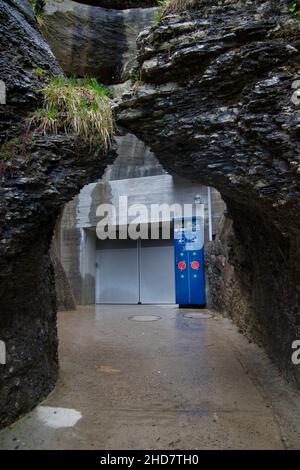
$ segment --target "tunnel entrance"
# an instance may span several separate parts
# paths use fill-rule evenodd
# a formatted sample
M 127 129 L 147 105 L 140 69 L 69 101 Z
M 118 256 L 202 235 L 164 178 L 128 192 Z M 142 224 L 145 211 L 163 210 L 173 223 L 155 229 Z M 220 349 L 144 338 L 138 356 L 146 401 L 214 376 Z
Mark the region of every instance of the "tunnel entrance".
M 220 195 L 215 189 L 166 173 L 155 157 L 144 144 L 131 134 L 118 138 L 118 156 L 112 165 L 108 167 L 102 179 L 95 183 L 85 186 L 77 197 L 66 206 L 57 229 L 56 238 L 62 265 L 68 277 L 71 289 L 78 305 L 109 304 L 175 304 L 175 262 L 173 232 L 173 219 L 203 204 L 204 208 L 204 240 L 205 246 L 213 238 L 225 207 Z M 136 232 L 131 235 L 129 227 L 138 218 Z M 98 233 L 104 227 L 107 233 Z M 108 226 L 101 225 L 103 220 Z M 64 304 L 58 307 L 64 310 Z M 181 278 L 186 275 L 182 271 Z M 124 216 L 128 223 L 124 223 Z M 196 270 L 193 274 L 197 276 Z

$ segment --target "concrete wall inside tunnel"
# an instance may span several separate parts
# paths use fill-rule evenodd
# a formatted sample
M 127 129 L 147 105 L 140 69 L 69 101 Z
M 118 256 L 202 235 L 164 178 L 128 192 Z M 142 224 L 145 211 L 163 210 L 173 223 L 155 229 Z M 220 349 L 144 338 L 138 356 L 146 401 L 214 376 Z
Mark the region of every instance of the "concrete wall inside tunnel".
M 95 275 L 96 253 L 96 226 L 100 219 L 96 214 L 97 209 L 100 204 L 113 204 L 118 213 L 119 197 L 126 195 L 128 199 L 128 205 L 143 204 L 150 212 L 151 204 L 164 204 L 171 205 L 177 202 L 181 205 L 194 203 L 195 197 L 200 195 L 201 200 L 205 205 L 205 238 L 208 243 L 208 192 L 205 186 L 177 177 L 167 174 L 155 157 L 144 144 L 131 134 L 118 138 L 118 156 L 113 165 L 108 167 L 101 181 L 90 184 L 83 188 L 78 196 L 66 206 L 62 217 L 60 229 L 60 246 L 61 260 L 69 280 L 77 305 L 95 304 Z M 212 231 L 216 234 L 218 224 L 224 211 L 225 206 L 218 192 L 212 188 Z

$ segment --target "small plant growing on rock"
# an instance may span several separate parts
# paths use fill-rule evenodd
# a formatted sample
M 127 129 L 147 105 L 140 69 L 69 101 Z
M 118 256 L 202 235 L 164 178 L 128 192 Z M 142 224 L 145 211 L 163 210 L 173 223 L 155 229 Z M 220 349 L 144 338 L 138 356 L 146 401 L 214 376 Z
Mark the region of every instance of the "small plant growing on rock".
M 33 71 L 37 77 L 43 79 L 47 78 L 48 74 L 46 70 L 40 67 L 36 67 Z
M 16 161 L 19 156 L 23 160 L 29 160 L 31 154 L 32 148 L 35 144 L 35 140 L 31 133 L 23 129 L 20 135 L 16 137 L 8 139 L 0 145 L 0 178 L 5 174 L 7 170 L 12 171 L 14 167 Z
M 131 78 L 130 76 L 133 86 L 133 88 L 136 88 L 142 85 L 143 83 L 141 76 L 141 71 L 136 69 L 131 72 Z
M 162 15 L 186 10 L 195 6 L 197 2 L 197 0 L 162 0 L 160 3 L 161 11 Z
M 43 20 L 44 10 L 46 4 L 46 0 L 30 0 L 30 2 L 34 10 L 34 11 L 37 21 L 40 25 L 43 24 Z
M 20 143 L 20 138 L 13 138 L 3 143 L 0 148 L 0 160 L 4 160 L 5 161 L 10 159 L 16 152 L 16 150 Z
M 44 97 L 44 104 L 43 108 L 36 110 L 29 121 L 29 127 L 34 128 L 45 135 L 50 134 L 68 133 L 73 134 L 82 142 L 89 143 L 91 147 L 96 138 L 102 148 L 107 151 L 110 145 L 112 136 L 114 132 L 114 124 L 111 103 L 111 93 L 109 89 L 99 84 L 96 79 L 92 78 L 79 79 L 59 77 L 60 78 L 50 78 L 48 82 L 42 90 Z
M 168 14 L 185 11 L 186 10 L 195 6 L 197 2 L 197 0 L 157 0 L 157 6 L 159 6 L 159 10 L 155 11 L 153 19 L 154 23 L 155 24 L 159 23 L 163 16 Z
M 290 2 L 289 9 L 291 13 L 299 19 L 300 19 L 300 1 L 298 0 L 294 0 Z
M 33 121 L 37 121 L 40 123 L 39 126 L 38 130 L 45 135 L 48 133 L 54 134 L 58 134 L 59 130 L 58 125 L 58 108 L 53 106 L 54 107 L 44 108 L 40 108 L 36 110 L 33 117 Z

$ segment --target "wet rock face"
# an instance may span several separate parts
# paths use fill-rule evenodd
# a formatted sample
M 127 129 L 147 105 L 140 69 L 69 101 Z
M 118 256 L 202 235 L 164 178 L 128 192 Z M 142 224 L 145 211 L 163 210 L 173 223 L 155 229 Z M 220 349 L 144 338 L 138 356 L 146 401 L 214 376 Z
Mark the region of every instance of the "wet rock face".
M 52 390 L 55 384 L 58 366 L 57 356 L 56 303 L 54 273 L 49 253 L 49 249 L 56 221 L 63 207 L 80 189 L 83 185 L 100 177 L 109 161 L 103 157 L 103 161 L 86 155 L 86 149 L 77 149 L 73 140 L 61 137 L 36 138 L 36 143 L 26 161 L 21 157 L 16 157 L 1 178 L 0 205 L 0 339 L 6 343 L 7 353 L 7 365 L 0 365 L 0 427 L 6 425 L 33 407 Z
M 42 29 L 43 33 L 63 69 L 67 74 L 79 76 L 91 75 L 97 77 L 106 84 L 119 83 L 128 77 L 127 69 L 136 52 L 136 38 L 140 31 L 152 24 L 154 15 L 155 9 L 136 8 L 122 11 L 107 9 L 90 5 L 77 3 L 71 0 L 47 0 Z
M 14 151 L 7 162 L 0 161 L 0 339 L 5 342 L 7 351 L 6 364 L 0 366 L 0 427 L 7 425 L 32 408 L 51 391 L 55 384 L 58 366 L 57 353 L 56 307 L 54 275 L 49 250 L 55 224 L 64 204 L 77 194 L 83 185 L 101 176 L 110 158 L 104 156 L 100 159 L 78 144 L 72 136 L 32 136 L 22 135 L 22 146 Z M 35 29 L 35 21 L 27 3 L 22 1 L 22 9 L 17 1 L 1 1 L 0 6 L 0 31 L 1 43 L 0 76 L 7 86 L 7 104 L 1 106 L 0 123 L 1 141 L 21 135 L 25 117 L 40 105 L 41 100 L 40 91 L 41 87 L 33 68 L 42 67 L 55 74 L 62 73 L 48 46 Z
M 0 42 L 1 52 L 0 63 L 1 79 L 6 85 L 7 102 L 6 106 L 0 105 L 0 137 L 2 141 L 7 135 L 15 136 L 21 121 L 31 110 L 35 109 L 37 101 L 41 98 L 38 90 L 41 86 L 38 79 L 35 69 L 38 67 L 53 75 L 58 75 L 62 73 L 60 68 L 50 49 L 36 29 L 35 17 L 32 9 L 28 1 L 22 1 L 13 0 L 0 2 Z
M 117 108 L 119 124 L 132 131 L 148 144 L 168 171 L 216 187 L 221 193 L 228 207 L 228 216 L 233 221 L 231 236 L 220 239 L 215 248 L 212 279 L 231 287 L 223 298 L 224 289 L 215 289 L 214 302 L 237 321 L 244 332 L 264 345 L 288 377 L 300 383 L 300 370 L 291 363 L 291 342 L 300 337 L 300 301 L 299 195 L 300 164 L 299 155 L 299 100 L 297 96 L 300 45 L 299 22 L 290 15 L 285 1 L 219 2 L 201 0 L 195 10 L 167 17 L 154 28 L 140 35 L 136 74 L 141 78 L 132 91 L 125 94 Z M 224 275 L 226 265 L 232 270 L 230 276 Z M 242 297 L 241 308 L 236 307 Z M 229 238 L 232 245 L 225 246 Z

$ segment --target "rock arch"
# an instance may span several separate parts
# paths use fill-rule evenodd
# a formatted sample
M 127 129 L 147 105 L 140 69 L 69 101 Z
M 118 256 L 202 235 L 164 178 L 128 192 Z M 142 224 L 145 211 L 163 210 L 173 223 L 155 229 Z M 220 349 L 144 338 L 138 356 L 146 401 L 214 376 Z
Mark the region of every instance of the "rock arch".
M 299 212 L 300 206 L 299 167 L 299 106 L 293 98 L 299 70 L 299 21 L 289 14 L 286 2 L 240 2 L 198 1 L 196 9 L 166 16 L 157 26 L 139 35 L 136 72 L 140 78 L 133 90 L 124 95 L 117 108 L 119 124 L 129 129 L 148 144 L 167 170 L 218 188 L 227 205 L 227 221 L 218 241 L 211 247 L 208 260 L 216 308 L 223 310 L 235 320 L 245 334 L 265 347 L 287 377 L 299 384 L 300 370 L 291 362 L 292 342 L 300 336 L 300 237 Z
M 199 1 L 199 10 L 166 17 L 155 28 L 140 36 L 137 72 L 140 78 L 131 91 L 124 95 L 116 110 L 119 123 L 150 145 L 167 170 L 218 188 L 228 205 L 228 218 L 219 239 L 211 248 L 209 269 L 215 285 L 215 305 L 233 316 L 244 332 L 265 346 L 287 377 L 300 384 L 299 369 L 291 363 L 291 343 L 300 336 L 299 288 L 299 171 L 297 105 L 292 99 L 299 63 L 299 36 L 297 20 L 290 16 L 284 1 L 277 2 L 275 10 L 272 2 L 247 2 L 247 8 L 240 2 Z M 57 373 L 56 313 L 53 272 L 49 257 L 49 246 L 55 223 L 62 207 L 87 182 L 100 177 L 111 156 L 104 156 L 100 161 L 74 145 L 73 137 L 40 138 L 35 143 L 26 162 L 16 158 L 9 174 L 1 175 L 0 278 L 0 339 L 7 343 L 8 365 L 0 369 L 0 426 L 5 426 L 30 409 L 54 387 Z M 0 30 L 6 55 L 0 61 L 1 76 L 6 83 L 8 100 L 0 115 L 0 132 L 2 140 L 16 134 L 24 119 L 40 100 L 40 84 L 34 71 L 35 67 L 42 67 L 54 74 L 60 74 L 61 70 L 47 45 L 37 31 L 33 13 L 27 3 L 9 0 L 0 4 L 1 21 Z M 226 292 L 222 303 L 220 294 Z M 15 41 L 7 41 L 12 34 Z

